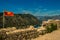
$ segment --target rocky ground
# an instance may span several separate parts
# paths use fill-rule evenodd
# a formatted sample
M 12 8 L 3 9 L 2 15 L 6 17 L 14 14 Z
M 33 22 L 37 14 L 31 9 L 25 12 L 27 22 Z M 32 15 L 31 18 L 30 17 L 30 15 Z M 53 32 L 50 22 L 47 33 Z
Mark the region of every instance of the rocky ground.
M 60 29 L 59 29 L 55 31 L 54 31 L 51 33 L 46 34 L 42 36 L 41 34 L 38 38 L 32 39 L 33 40 L 60 40 Z

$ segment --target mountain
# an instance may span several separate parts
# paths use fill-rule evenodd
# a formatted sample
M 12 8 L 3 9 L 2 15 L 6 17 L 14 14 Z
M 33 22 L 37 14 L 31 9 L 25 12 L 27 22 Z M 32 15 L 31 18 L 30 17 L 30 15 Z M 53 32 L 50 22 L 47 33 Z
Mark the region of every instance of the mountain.
M 60 21 L 60 15 L 56 15 L 54 16 L 36 16 L 38 20 L 39 19 L 42 23 L 42 21 L 45 21 L 49 19 L 59 19 Z
M 40 24 L 40 21 L 34 16 L 30 14 L 14 14 L 14 16 L 13 17 L 9 16 L 11 17 L 7 16 L 4 17 L 5 19 L 4 20 L 4 27 L 14 27 L 21 28 L 25 28 L 29 26 L 29 25 L 33 25 Z M 0 13 L 0 27 L 2 27 L 3 26 L 3 13 Z

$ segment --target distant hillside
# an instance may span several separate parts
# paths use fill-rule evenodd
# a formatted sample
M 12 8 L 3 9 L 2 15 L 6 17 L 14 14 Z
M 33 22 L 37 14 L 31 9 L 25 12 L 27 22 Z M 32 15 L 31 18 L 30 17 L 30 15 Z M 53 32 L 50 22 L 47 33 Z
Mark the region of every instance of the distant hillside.
M 16 27 L 23 28 L 28 26 L 26 25 L 33 25 L 40 24 L 39 20 L 34 16 L 30 14 L 15 14 L 15 16 L 11 17 L 7 17 L 9 16 L 5 17 L 5 24 L 4 22 L 5 27 Z M 4 13 L 0 13 L 0 27 L 4 26 L 1 24 L 3 24 L 3 20 L 2 22 L 3 18 L 2 16 L 3 14 Z
M 40 22 L 45 21 L 43 20 L 54 19 L 60 19 L 60 15 L 57 15 L 53 16 L 36 16 L 38 20 L 39 18 Z

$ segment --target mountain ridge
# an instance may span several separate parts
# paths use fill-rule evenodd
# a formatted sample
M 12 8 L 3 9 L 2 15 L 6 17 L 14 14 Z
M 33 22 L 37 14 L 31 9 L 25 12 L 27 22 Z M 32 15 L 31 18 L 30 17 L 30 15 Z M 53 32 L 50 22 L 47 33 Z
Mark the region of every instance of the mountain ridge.
M 5 16 L 5 21 L 4 26 L 7 27 L 13 27 L 24 28 L 28 27 L 29 25 L 33 25 L 40 24 L 39 20 L 34 16 L 30 14 L 14 14 L 14 16 L 10 17 L 12 16 Z M 3 13 L 0 13 L 0 25 L 2 28 L 3 24 Z M 22 26 L 23 26 L 24 27 L 22 27 Z

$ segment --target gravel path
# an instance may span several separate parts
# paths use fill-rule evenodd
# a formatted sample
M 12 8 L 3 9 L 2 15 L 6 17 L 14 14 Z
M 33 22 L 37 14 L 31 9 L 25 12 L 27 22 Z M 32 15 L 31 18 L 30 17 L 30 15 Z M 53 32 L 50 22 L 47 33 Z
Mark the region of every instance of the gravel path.
M 46 34 L 42 36 L 40 36 L 37 38 L 32 40 L 60 40 L 60 29 L 55 31 L 54 31 L 51 33 Z

